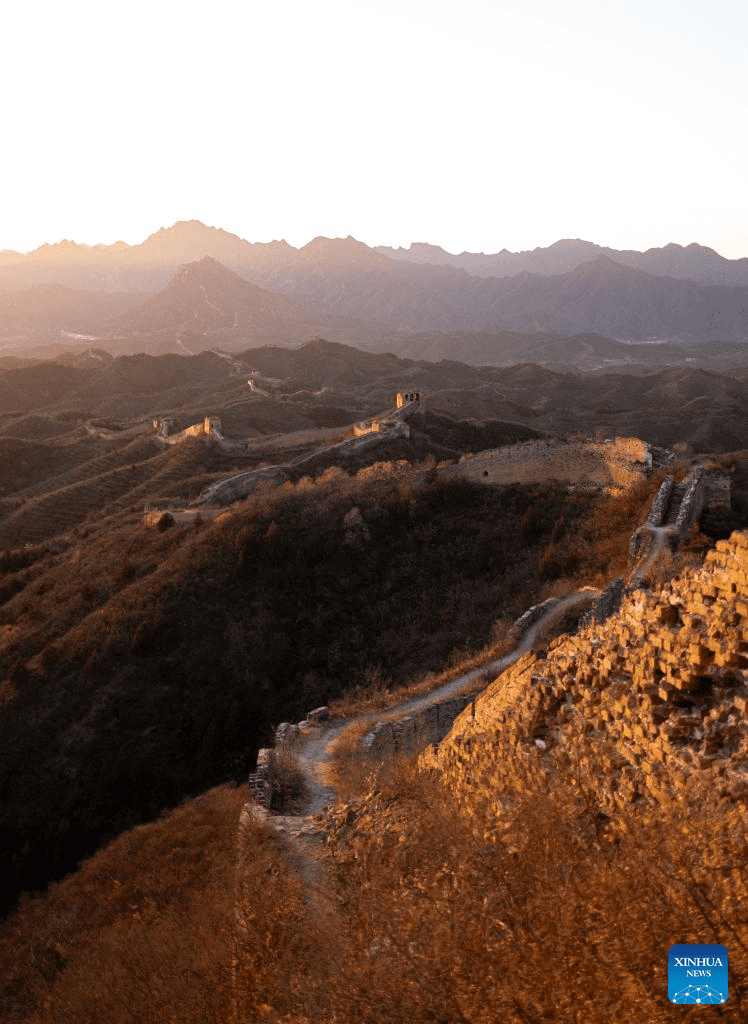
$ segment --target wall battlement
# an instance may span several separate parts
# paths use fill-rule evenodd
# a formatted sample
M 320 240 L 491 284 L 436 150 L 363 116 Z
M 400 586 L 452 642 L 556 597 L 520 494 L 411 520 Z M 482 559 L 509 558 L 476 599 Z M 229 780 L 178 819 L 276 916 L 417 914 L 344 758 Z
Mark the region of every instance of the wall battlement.
M 173 445 L 194 437 L 207 436 L 223 442 L 221 418 L 215 416 L 207 416 L 200 422 L 194 424 L 175 434 L 169 433 L 174 425 L 174 419 L 155 417 L 152 422 L 153 432 L 158 440 L 169 445 Z

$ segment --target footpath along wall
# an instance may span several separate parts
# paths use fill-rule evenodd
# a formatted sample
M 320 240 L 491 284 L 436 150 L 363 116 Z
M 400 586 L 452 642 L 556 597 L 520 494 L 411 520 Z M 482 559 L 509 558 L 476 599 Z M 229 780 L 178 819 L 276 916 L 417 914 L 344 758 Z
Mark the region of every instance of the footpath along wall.
M 526 654 L 476 698 L 475 705 L 460 714 L 447 738 L 421 755 L 421 766 L 437 770 L 458 793 L 467 810 L 488 809 L 550 785 L 557 764 L 572 764 L 605 811 L 646 796 L 666 802 L 675 788 L 699 770 L 710 773 L 717 792 L 721 778 L 740 776 L 748 784 L 748 532 L 739 532 L 707 554 L 703 566 L 669 582 L 658 597 L 640 589 L 625 597 L 618 612 L 602 624 L 585 627 L 573 636 L 562 636 L 550 644 L 546 658 Z

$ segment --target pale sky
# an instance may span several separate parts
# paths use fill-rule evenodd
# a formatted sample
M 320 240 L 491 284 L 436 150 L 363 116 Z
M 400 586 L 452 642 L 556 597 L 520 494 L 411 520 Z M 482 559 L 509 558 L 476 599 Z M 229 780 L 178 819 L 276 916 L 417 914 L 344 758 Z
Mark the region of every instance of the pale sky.
M 317 235 L 355 237 L 371 245 L 429 241 L 453 252 L 533 249 L 567 236 L 639 251 L 671 242 L 707 244 L 730 258 L 748 256 L 748 3 L 722 0 L 302 0 L 133 0 L 115 5 L 97 0 L 9 0 L 3 7 L 1 45 L 0 247 L 24 251 L 66 238 L 85 243 L 137 242 L 178 220 L 198 219 L 256 242 L 282 238 L 299 247 Z

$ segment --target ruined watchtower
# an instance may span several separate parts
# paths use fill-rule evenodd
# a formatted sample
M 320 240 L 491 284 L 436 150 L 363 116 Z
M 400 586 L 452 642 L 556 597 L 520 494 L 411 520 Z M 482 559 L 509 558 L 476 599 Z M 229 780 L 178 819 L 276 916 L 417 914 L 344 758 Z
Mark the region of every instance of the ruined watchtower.
M 421 403 L 422 399 L 422 393 L 415 391 L 406 391 L 402 392 L 398 392 L 396 396 L 396 406 L 398 409 L 413 403 Z

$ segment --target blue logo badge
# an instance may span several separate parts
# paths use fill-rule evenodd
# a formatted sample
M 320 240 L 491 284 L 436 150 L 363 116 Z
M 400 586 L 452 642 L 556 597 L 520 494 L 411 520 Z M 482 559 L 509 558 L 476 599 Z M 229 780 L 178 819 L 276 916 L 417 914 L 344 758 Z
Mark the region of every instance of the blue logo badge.
M 676 944 L 670 947 L 668 958 L 668 995 L 671 1002 L 677 1004 L 724 1004 L 728 997 L 728 955 L 726 947 L 720 944 Z

